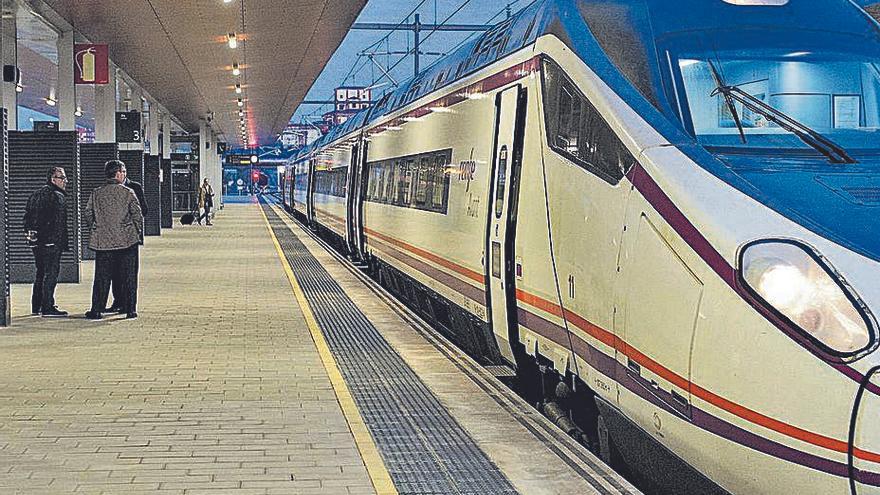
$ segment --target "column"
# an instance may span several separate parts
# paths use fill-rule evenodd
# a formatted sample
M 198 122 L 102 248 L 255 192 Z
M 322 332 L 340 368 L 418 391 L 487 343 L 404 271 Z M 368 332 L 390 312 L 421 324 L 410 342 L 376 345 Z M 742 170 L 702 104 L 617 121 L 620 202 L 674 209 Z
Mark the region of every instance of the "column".
M 170 114 L 165 110 L 162 114 L 162 119 L 163 137 L 162 135 L 163 143 L 163 159 L 171 159 L 171 137 L 172 125 L 171 118 Z
M 208 175 L 210 167 L 209 156 L 210 129 L 204 120 L 200 120 L 199 125 L 199 178 L 198 182 L 199 186 Z
M 149 154 L 152 156 L 159 156 L 159 126 L 160 122 L 159 109 L 157 102 L 151 99 L 148 99 L 149 112 L 148 115 L 148 130 L 149 146 L 150 150 Z
M 59 34 L 57 41 L 57 50 L 58 54 L 56 95 L 59 120 L 59 131 L 71 131 L 76 130 L 75 113 L 77 105 L 74 78 L 74 31 L 66 31 Z
M 96 142 L 116 142 L 116 127 L 115 114 L 117 107 L 117 68 L 111 61 L 109 64 L 109 80 L 107 85 L 95 85 L 95 122 Z
M 217 153 L 217 149 L 219 140 L 219 133 L 213 133 L 211 154 L 213 165 L 213 177 L 211 181 L 211 184 L 215 192 L 215 208 L 220 208 L 222 199 L 222 181 L 223 177 L 222 168 L 222 161 Z
M 15 4 L 14 0 L 2 0 L 0 11 L 0 43 L 0 59 L 2 59 L 2 65 L 8 65 L 17 66 L 17 33 L 16 18 L 14 14 Z M 15 82 L 0 82 L 1 86 L 0 91 L 0 105 L 7 110 L 7 118 L 8 130 L 17 130 L 17 95 Z

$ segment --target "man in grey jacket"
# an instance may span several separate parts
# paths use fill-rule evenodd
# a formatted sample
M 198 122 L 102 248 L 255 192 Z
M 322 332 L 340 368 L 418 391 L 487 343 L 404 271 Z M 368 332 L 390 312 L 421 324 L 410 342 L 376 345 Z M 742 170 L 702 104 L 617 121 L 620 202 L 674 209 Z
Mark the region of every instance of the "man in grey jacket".
M 117 273 L 117 280 L 123 281 L 127 318 L 137 318 L 137 269 L 139 262 L 139 251 L 140 233 L 143 228 L 143 215 L 134 191 L 124 185 L 126 177 L 126 169 L 124 163 L 118 160 L 110 160 L 105 165 L 105 175 L 108 183 L 92 192 L 84 213 L 87 224 L 91 225 L 91 234 L 89 247 L 96 252 L 95 275 L 93 286 L 91 309 L 85 314 L 88 319 L 101 319 L 107 300 L 111 281 Z

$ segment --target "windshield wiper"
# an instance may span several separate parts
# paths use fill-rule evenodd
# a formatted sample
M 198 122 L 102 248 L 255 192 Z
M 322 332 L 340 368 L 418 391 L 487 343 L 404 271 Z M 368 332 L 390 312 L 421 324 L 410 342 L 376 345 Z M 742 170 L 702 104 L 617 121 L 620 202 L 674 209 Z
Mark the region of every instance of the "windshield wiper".
M 715 66 L 710 60 L 707 60 L 717 87 L 710 93 L 710 96 L 714 96 L 721 93 L 725 100 L 727 107 L 731 113 L 740 135 L 743 145 L 747 142 L 745 135 L 744 128 L 735 105 L 733 98 L 729 91 L 725 91 L 722 89 L 727 87 Z
M 743 127 L 731 100 L 735 100 L 751 111 L 761 115 L 771 122 L 796 136 L 806 144 L 814 148 L 827 158 L 831 163 L 846 164 L 858 163 L 843 148 L 814 130 L 734 85 L 727 85 L 723 80 L 711 60 L 707 60 L 716 82 L 717 86 L 710 95 L 722 94 L 730 107 L 744 143 L 745 139 Z

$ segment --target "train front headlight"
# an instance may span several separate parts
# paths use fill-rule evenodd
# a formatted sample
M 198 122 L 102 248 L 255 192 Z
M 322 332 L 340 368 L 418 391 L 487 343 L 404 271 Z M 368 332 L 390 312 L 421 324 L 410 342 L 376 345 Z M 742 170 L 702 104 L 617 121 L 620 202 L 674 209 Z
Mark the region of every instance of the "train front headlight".
M 873 319 L 866 307 L 839 274 L 813 250 L 799 243 L 785 240 L 757 241 L 748 245 L 741 251 L 740 272 L 743 281 L 765 306 L 783 317 L 807 335 L 810 339 L 836 354 L 852 355 L 868 347 L 873 342 L 874 330 Z

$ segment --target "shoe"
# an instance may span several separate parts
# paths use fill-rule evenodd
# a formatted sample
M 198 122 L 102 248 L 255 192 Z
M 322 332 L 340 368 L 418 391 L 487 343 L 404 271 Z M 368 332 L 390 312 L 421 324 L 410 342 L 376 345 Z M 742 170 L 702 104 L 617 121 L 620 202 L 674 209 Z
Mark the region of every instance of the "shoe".
M 126 314 L 126 319 L 137 319 L 138 317 L 138 313 L 136 312 L 131 312 Z
M 121 306 L 114 304 L 109 307 L 105 309 L 102 313 L 111 313 L 120 314 L 125 312 L 125 311 L 122 306 Z
M 206 221 L 206 226 L 213 226 L 213 223 L 207 223 Z
M 102 314 L 100 312 L 90 311 L 92 310 L 85 312 L 85 318 L 91 320 L 99 320 L 103 318 Z
M 68 316 L 68 311 L 59 310 L 56 306 L 46 310 L 42 311 L 42 317 L 64 317 Z

